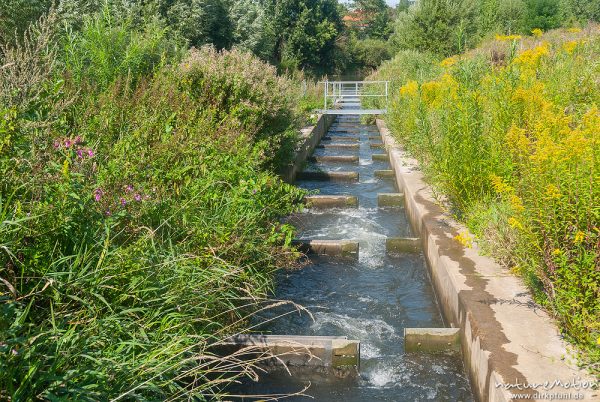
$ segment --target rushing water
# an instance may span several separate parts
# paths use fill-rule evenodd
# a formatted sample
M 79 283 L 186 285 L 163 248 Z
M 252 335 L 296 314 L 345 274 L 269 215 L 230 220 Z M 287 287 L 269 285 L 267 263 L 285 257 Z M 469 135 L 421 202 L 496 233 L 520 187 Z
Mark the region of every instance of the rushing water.
M 390 169 L 388 161 L 372 161 L 372 154 L 386 152 L 381 149 L 371 149 L 370 144 L 381 143 L 381 139 L 369 138 L 378 135 L 376 127 L 359 124 L 357 117 L 340 116 L 332 126 L 328 135 L 342 137 L 328 142 L 341 142 L 359 138 L 360 149 L 317 149 L 316 155 L 360 155 L 360 164 L 310 164 L 306 170 L 336 170 L 359 171 L 359 183 L 300 181 L 297 185 L 327 195 L 337 194 L 356 195 L 359 200 L 359 209 L 310 210 L 288 218 L 299 230 L 299 239 L 350 239 L 360 241 L 359 260 L 313 257 L 309 265 L 297 271 L 281 273 L 278 278 L 277 297 L 294 301 L 306 307 L 313 315 L 295 313 L 286 315 L 271 322 L 261 330 L 272 334 L 345 336 L 361 341 L 361 368 L 358 377 L 341 379 L 315 369 L 294 370 L 293 377 L 283 370 L 263 374 L 259 382 L 246 382 L 235 391 L 247 395 L 260 395 L 294 393 L 311 384 L 304 393 L 318 401 L 469 401 L 474 400 L 459 355 L 403 353 L 403 328 L 408 327 L 440 327 L 444 325 L 432 290 L 423 256 L 419 254 L 386 255 L 385 237 L 411 236 L 411 231 L 402 208 L 378 208 L 376 194 L 397 192 L 393 180 L 375 178 L 374 170 Z M 271 318 L 283 312 L 278 309 L 261 318 Z M 312 400 L 305 396 L 295 396 L 285 400 Z M 351 132 L 345 132 L 347 123 L 354 123 Z M 267 399 L 254 397 L 243 400 Z

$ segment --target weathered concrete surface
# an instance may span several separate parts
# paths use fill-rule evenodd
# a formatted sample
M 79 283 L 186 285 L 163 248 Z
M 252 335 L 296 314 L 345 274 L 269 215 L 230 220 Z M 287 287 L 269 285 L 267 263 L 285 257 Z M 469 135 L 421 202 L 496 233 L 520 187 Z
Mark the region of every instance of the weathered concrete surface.
M 372 154 L 372 160 L 377 161 L 387 161 L 388 159 L 388 155 L 386 154 Z
M 408 156 L 395 142 L 381 119 L 376 122 L 386 145 L 390 147 L 390 161 L 395 171 L 398 188 L 405 193 L 407 215 L 415 232 L 422 236 L 425 256 L 428 262 L 432 281 L 445 318 L 452 326 L 462 328 L 461 347 L 467 370 L 470 376 L 474 392 L 480 401 L 509 402 L 512 394 L 536 394 L 531 389 L 522 391 L 506 388 L 515 384 L 542 384 L 547 381 L 594 381 L 588 374 L 571 364 L 565 358 L 568 354 L 567 344 L 562 340 L 554 322 L 543 310 L 535 305 L 529 292 L 520 279 L 516 277 L 489 258 L 480 255 L 477 245 L 467 249 L 453 237 L 467 229 L 452 220 L 442 209 L 434 198 L 431 189 L 425 183 L 416 161 Z M 576 392 L 583 394 L 587 400 L 600 400 L 600 391 L 585 389 Z M 569 393 L 575 390 L 557 386 L 547 392 L 538 388 L 537 392 Z
M 325 367 L 340 369 L 351 367 L 358 369 L 360 364 L 360 341 L 347 339 L 347 337 L 325 336 L 268 335 L 237 335 L 226 340 L 222 346 L 236 348 L 249 348 L 253 353 L 265 355 L 268 359 L 266 363 L 270 365 Z
M 371 143 L 370 146 L 371 149 L 384 149 L 385 147 L 386 146 L 382 143 Z
M 357 241 L 345 240 L 294 240 L 291 245 L 297 246 L 299 250 L 308 254 L 312 254 L 332 256 L 351 257 L 357 257 L 359 252 L 359 244 Z
M 332 124 L 335 120 L 336 116 L 326 115 L 320 115 L 315 126 L 305 128 L 301 130 L 301 139 L 299 147 L 295 150 L 295 155 L 291 164 L 285 167 L 279 172 L 282 179 L 288 183 L 292 183 L 295 181 L 297 173 L 302 170 L 302 168 L 308 157 L 313 153 L 315 148 L 327 132 Z
M 326 149 L 334 149 L 338 148 L 345 149 L 359 149 L 360 145 L 359 144 L 347 143 L 328 143 L 330 144 L 326 144 L 318 145 L 317 148 Z
M 404 205 L 404 193 L 378 193 L 378 207 L 400 207 Z
M 330 135 L 326 137 L 325 141 L 342 141 L 355 142 L 359 142 L 361 138 L 349 136 Z
M 316 162 L 326 162 L 347 163 L 359 163 L 359 157 L 355 155 L 325 155 L 323 156 L 312 156 L 308 158 L 309 161 Z
M 307 207 L 320 209 L 331 208 L 354 208 L 358 207 L 358 198 L 355 196 L 333 195 L 315 195 L 311 196 L 307 196 L 303 199 Z
M 422 243 L 420 238 L 387 238 L 386 241 L 386 251 L 389 253 L 399 252 L 404 253 L 417 253 L 421 251 L 422 247 Z
M 382 178 L 390 178 L 395 177 L 395 173 L 394 170 L 375 170 L 374 173 L 375 177 Z
M 460 351 L 461 346 L 460 337 L 460 328 L 404 328 L 404 348 L 406 352 L 431 352 Z
M 297 172 L 296 177 L 299 180 L 305 180 L 328 181 L 350 181 L 355 182 L 359 180 L 359 172 L 346 172 L 342 171 L 328 172 L 321 172 L 317 171 L 311 172 L 304 171 L 302 172 Z

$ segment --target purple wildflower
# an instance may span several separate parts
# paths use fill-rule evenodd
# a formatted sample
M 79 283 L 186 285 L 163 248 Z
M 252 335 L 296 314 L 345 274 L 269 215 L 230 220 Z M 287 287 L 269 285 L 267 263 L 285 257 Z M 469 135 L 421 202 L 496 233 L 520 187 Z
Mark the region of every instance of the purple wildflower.
M 127 204 L 127 201 L 123 198 L 121 196 L 120 201 L 121 205 L 124 206 Z
M 78 149 L 76 152 L 77 156 L 82 159 L 83 157 L 83 151 L 82 149 Z
M 126 190 L 126 192 L 130 192 L 133 191 L 133 187 L 131 185 L 127 185 Z
M 94 198 L 96 202 L 99 202 L 101 200 L 102 196 L 104 193 L 102 189 L 99 188 L 95 190 L 94 194 Z
M 79 144 L 82 143 L 82 139 L 81 136 L 77 136 L 74 141 L 75 144 Z
M 56 150 L 57 149 L 61 146 L 60 145 L 59 141 L 55 140 L 53 144 L 53 146 Z
M 73 143 L 70 139 L 67 139 L 65 142 L 65 148 L 69 149 Z
M 134 199 L 139 202 L 140 201 L 142 200 L 142 196 L 139 194 L 135 194 Z
M 94 151 L 91 149 L 87 149 L 87 153 L 90 158 L 94 157 Z

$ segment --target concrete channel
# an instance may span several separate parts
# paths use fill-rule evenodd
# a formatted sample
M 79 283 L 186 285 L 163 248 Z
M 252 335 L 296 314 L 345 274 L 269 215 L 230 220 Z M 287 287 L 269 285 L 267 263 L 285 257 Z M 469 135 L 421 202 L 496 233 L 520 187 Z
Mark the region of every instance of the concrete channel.
M 311 383 L 306 393 L 318 401 L 421 400 L 475 401 L 456 345 L 461 343 L 459 330 L 446 328 L 429 279 L 420 239 L 415 236 L 404 213 L 405 195 L 396 185 L 396 173 L 390 166 L 387 153 L 375 126 L 362 124 L 357 116 L 345 115 L 332 119 L 324 115 L 306 141 L 311 144 L 300 148 L 312 150 L 296 160 L 285 178 L 301 187 L 320 192 L 305 197 L 306 211 L 287 219 L 298 228 L 299 238 L 293 242 L 310 257 L 310 265 L 294 272 L 281 274 L 278 280 L 277 298 L 293 300 L 311 310 L 311 315 L 277 311 L 267 313 L 263 318 L 268 323 L 261 327 L 263 333 L 291 337 L 304 337 L 304 347 L 311 351 L 312 342 L 325 336 L 342 337 L 356 343 L 359 353 L 354 354 L 357 360 L 345 359 L 344 362 L 360 370 L 355 378 L 349 379 L 331 372 L 326 364 L 317 363 L 309 370 L 292 370 L 292 376 L 283 371 L 270 369 L 256 382 L 245 382 L 239 390 L 244 394 L 260 395 L 293 393 Z M 278 339 L 262 338 L 264 350 L 277 350 Z M 309 361 L 294 357 L 297 366 Z M 315 352 L 321 350 L 316 341 Z M 310 400 L 299 397 L 292 400 Z M 260 400 L 250 397 L 243 400 Z

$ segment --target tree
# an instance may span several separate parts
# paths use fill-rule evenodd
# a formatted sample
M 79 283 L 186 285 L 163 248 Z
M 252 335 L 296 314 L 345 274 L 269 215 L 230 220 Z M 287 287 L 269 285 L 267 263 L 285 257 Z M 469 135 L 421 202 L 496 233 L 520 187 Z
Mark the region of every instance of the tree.
M 391 40 L 393 45 L 399 49 L 412 49 L 446 56 L 458 53 L 473 45 L 477 39 L 477 26 L 476 21 L 477 9 L 475 3 L 468 0 L 421 0 L 417 6 L 399 14 Z
M 524 30 L 530 31 L 536 28 L 540 28 L 544 31 L 560 27 L 563 20 L 561 9 L 560 0 L 526 0 L 527 9 Z
M 275 34 L 275 45 L 273 49 L 273 60 L 284 68 L 298 68 L 321 72 L 332 71 L 335 67 L 335 60 L 333 56 L 335 51 L 335 43 L 343 28 L 341 19 L 336 0 L 266 0 L 268 13 L 272 30 Z
M 233 32 L 232 37 L 234 46 L 251 52 L 266 61 L 271 61 L 275 45 L 275 35 L 264 8 L 258 0 L 239 0 L 234 2 L 230 10 L 230 18 L 233 24 Z
M 352 8 L 357 11 L 359 11 L 364 19 L 364 27 L 359 33 L 362 38 L 384 39 L 388 39 L 392 32 L 391 9 L 384 0 L 354 0 L 352 4 Z
M 600 1 L 584 0 L 564 0 L 563 5 L 566 9 L 566 13 L 568 17 L 572 17 L 583 22 L 592 21 L 600 22 Z
M 197 47 L 206 44 L 213 44 L 217 49 L 230 48 L 233 43 L 233 25 L 229 13 L 230 5 L 228 0 L 161 0 L 159 8 L 161 14 L 166 19 L 169 26 L 185 38 L 193 46 Z

